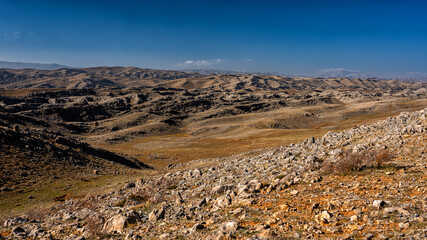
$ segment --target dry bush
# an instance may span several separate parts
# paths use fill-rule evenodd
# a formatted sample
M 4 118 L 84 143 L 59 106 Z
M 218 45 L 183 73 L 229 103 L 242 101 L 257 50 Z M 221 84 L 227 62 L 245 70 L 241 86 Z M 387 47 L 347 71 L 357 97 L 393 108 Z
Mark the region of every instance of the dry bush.
M 126 198 L 122 204 L 125 205 L 128 199 L 142 203 L 149 204 L 155 204 L 171 200 L 173 192 L 178 186 L 178 181 L 176 178 L 172 178 L 162 177 L 162 178 L 146 183 L 142 188 L 138 188 L 130 195 Z
M 96 208 L 100 205 L 101 202 L 102 201 L 93 197 L 84 197 L 86 198 L 76 199 L 75 201 L 75 205 L 74 203 L 75 210 L 86 209 L 92 209 L 92 210 Z
M 126 199 L 123 199 L 118 202 L 114 204 L 116 205 L 114 206 L 119 207 L 124 207 L 126 203 Z
M 178 182 L 180 182 L 175 178 L 167 177 L 163 177 L 157 180 L 156 180 L 152 183 L 153 187 L 156 187 L 166 189 L 170 188 L 172 186 L 178 186 Z
M 54 215 L 58 213 L 59 209 L 55 207 L 46 207 L 41 206 L 34 208 L 24 213 L 24 217 L 30 220 L 37 220 L 37 221 L 48 218 L 50 216 Z
M 131 198 L 129 199 L 135 200 L 146 203 L 154 204 L 162 202 L 165 200 L 164 196 L 164 192 L 157 188 L 152 186 L 145 186 L 145 187 L 137 191 L 129 197 Z
M 340 155 L 338 156 L 338 160 L 334 162 L 329 161 L 325 161 L 322 166 L 321 171 L 327 173 L 346 173 L 351 172 L 360 171 L 366 168 L 377 168 L 381 167 L 384 163 L 389 162 L 393 155 L 386 150 L 366 150 L 354 153 L 350 150 L 345 150 L 347 151 L 342 151 Z
M 28 210 L 25 214 L 25 217 L 30 220 L 38 220 L 45 219 L 48 215 L 49 217 L 49 210 L 45 209 L 34 209 L 29 211 Z
M 375 157 L 375 160 L 378 166 L 379 167 L 383 165 L 384 163 L 388 162 L 392 158 L 392 154 L 390 152 L 386 150 L 378 151 Z
M 133 194 L 129 196 L 128 195 L 128 199 L 130 199 L 134 201 L 140 202 L 144 202 L 148 200 L 147 196 Z
M 88 228 L 92 234 L 96 236 L 97 235 L 101 233 L 104 223 L 104 219 L 100 217 L 97 217 L 94 216 L 86 218 L 86 223 Z

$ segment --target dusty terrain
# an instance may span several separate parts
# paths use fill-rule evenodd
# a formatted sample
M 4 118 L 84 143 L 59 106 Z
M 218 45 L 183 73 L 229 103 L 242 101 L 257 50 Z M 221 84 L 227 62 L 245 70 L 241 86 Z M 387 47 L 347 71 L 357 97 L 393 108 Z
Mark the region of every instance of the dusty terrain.
M 1 144 L 0 215 L 6 220 L 2 236 L 18 236 L 17 226 L 22 226 L 22 236 L 49 236 L 60 239 L 72 234 L 88 238 L 125 236 L 129 239 L 157 239 L 161 236 L 165 239 L 231 238 L 281 238 L 371 237 L 425 237 L 425 198 L 425 119 L 425 111 L 414 115 L 405 114 L 379 123 L 373 123 L 404 111 L 417 111 L 427 107 L 427 84 L 368 79 L 297 79 L 272 76 L 234 75 L 206 75 L 159 70 L 112 67 L 85 69 L 35 70 L 0 70 L 0 140 Z M 364 161 L 360 168 L 341 172 L 327 164 L 347 156 L 346 148 L 376 158 L 387 151 L 387 163 L 374 165 Z M 384 201 L 376 214 L 371 202 L 378 198 Z M 401 189 L 417 178 L 416 190 Z M 397 203 L 387 197 L 392 191 Z M 120 191 L 125 181 L 133 181 Z M 383 204 L 391 212 L 383 213 Z M 21 214 L 22 219 L 10 218 Z

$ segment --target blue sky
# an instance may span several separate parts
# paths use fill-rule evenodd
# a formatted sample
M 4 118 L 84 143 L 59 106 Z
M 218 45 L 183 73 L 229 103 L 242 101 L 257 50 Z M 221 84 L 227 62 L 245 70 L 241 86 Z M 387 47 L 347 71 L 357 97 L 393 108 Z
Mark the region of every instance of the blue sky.
M 422 1 L 294 1 L 208 1 L 100 1 L 0 0 L 0 60 L 33 62 L 56 63 L 79 67 L 107 65 L 166 69 L 207 68 L 235 70 L 270 71 L 292 74 L 306 74 L 324 69 L 341 68 L 375 72 L 427 72 L 427 4 Z

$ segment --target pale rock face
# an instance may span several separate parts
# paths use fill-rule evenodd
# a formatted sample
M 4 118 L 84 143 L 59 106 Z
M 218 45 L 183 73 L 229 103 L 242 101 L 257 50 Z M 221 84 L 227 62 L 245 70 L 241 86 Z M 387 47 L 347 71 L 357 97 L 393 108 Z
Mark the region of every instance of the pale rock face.
M 323 223 L 327 223 L 330 222 L 332 216 L 331 215 L 328 211 L 324 210 L 326 211 L 323 211 L 319 214 L 315 216 L 316 223 L 317 221 L 319 224 L 323 222 Z
M 128 225 L 136 222 L 135 219 L 120 215 L 115 215 L 117 216 L 114 216 L 105 222 L 103 229 L 103 232 L 112 233 L 116 232 L 120 233 L 124 231 L 124 230 Z
M 292 192 L 291 190 L 291 195 L 296 195 L 300 192 L 297 190 L 293 190 Z
M 218 194 L 223 193 L 229 190 L 231 190 L 235 188 L 235 186 L 231 185 L 219 185 L 214 187 L 213 187 L 211 191 L 212 194 Z
M 215 207 L 218 208 L 224 208 L 228 206 L 232 203 L 232 201 L 231 197 L 227 194 L 225 195 L 224 195 L 219 198 L 215 201 Z
M 238 222 L 234 221 L 230 221 L 232 222 L 227 222 L 222 225 L 220 229 L 223 232 L 232 232 L 236 231 L 239 227 L 239 226 Z
M 159 208 L 161 209 L 156 209 L 152 211 L 149 215 L 148 219 L 153 222 L 163 219 L 165 215 L 165 211 L 164 207 Z

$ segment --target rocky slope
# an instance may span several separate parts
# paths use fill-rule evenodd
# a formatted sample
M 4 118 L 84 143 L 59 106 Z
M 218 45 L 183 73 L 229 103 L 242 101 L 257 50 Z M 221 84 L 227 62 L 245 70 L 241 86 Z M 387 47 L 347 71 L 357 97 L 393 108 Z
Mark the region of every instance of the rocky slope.
M 423 239 L 427 237 L 426 214 L 427 128 L 427 109 L 412 113 L 404 112 L 399 115 L 368 125 L 364 125 L 341 132 L 331 132 L 318 139 L 310 138 L 301 143 L 268 150 L 260 154 L 243 154 L 226 158 L 200 160 L 174 167 L 161 177 L 142 179 L 136 182 L 129 182 L 123 188 L 105 195 L 88 196 L 78 199 L 72 199 L 54 208 L 6 220 L 1 235 L 7 239 L 30 237 L 64 239 L 89 239 L 93 238 L 114 239 L 120 238 L 129 239 L 298 239 L 334 238 L 349 239 Z
M 93 147 L 86 143 L 56 131 L 49 130 L 50 124 L 33 118 L 15 114 L 7 114 L 0 112 L 0 160 L 2 166 L 0 170 L 0 196 L 3 197 L 9 192 L 23 192 L 26 188 L 50 178 L 55 179 L 61 178 L 65 175 L 82 176 L 95 171 L 103 174 L 112 173 L 119 171 L 124 168 L 129 168 L 140 169 L 149 167 L 141 162 L 128 156 L 121 155 L 102 149 Z

